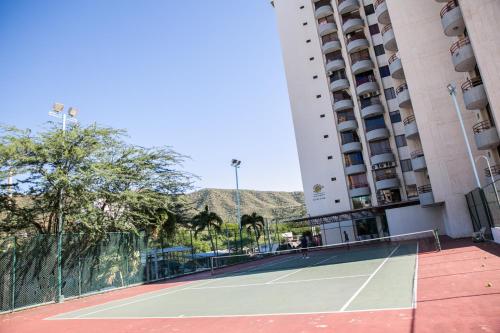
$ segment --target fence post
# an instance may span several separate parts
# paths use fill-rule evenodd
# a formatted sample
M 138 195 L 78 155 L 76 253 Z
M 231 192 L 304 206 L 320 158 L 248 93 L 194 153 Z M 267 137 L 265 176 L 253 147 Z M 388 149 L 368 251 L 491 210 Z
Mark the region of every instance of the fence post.
M 16 253 L 16 238 L 14 235 L 13 240 L 13 248 L 12 265 L 12 269 L 11 288 L 11 310 L 14 311 L 15 307 L 15 296 L 16 276 L 16 260 L 17 262 Z
M 82 275 L 81 258 L 82 257 L 78 256 L 78 295 L 81 296 L 82 292 Z

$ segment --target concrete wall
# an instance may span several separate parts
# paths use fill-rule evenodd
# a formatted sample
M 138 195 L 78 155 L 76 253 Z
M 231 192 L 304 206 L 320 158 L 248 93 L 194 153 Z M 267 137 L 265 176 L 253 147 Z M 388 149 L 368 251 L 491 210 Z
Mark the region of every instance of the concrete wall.
M 404 207 L 386 210 L 386 215 L 390 233 L 392 236 L 395 235 L 430 230 L 438 228 L 441 234 L 445 233 L 443 217 L 444 208 L 442 206 L 423 208 L 418 205 Z
M 495 227 L 491 229 L 494 240 L 496 243 L 500 244 L 500 227 Z

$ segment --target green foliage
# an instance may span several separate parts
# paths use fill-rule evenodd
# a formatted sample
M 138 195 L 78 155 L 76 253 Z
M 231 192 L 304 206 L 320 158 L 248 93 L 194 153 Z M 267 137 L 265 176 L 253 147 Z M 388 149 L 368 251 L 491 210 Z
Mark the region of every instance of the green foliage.
M 212 229 L 216 234 L 220 234 L 221 230 L 221 226 L 223 222 L 221 218 L 214 212 L 210 212 L 208 206 L 205 206 L 205 209 L 193 217 L 192 222 L 192 226 L 195 231 L 195 236 L 196 238 L 201 231 L 207 230 L 209 238 L 211 245 L 212 251 L 216 252 L 216 248 L 213 240 Z
M 246 214 L 241 217 L 241 224 L 242 228 L 246 228 L 249 233 L 253 231 L 256 240 L 257 246 L 260 250 L 259 241 L 261 235 L 264 231 L 265 222 L 263 217 L 254 212 L 252 214 L 248 215 Z
M 191 186 L 191 176 L 178 169 L 185 157 L 166 147 L 146 148 L 128 144 L 124 140 L 125 131 L 93 125 L 88 127 L 70 126 L 65 133 L 52 123 L 49 128 L 36 134 L 10 127 L 0 128 L 0 178 L 5 179 L 11 172 L 15 181 L 12 189 L 5 186 L 0 187 L 0 231 L 9 232 L 34 228 L 41 233 L 57 233 L 59 213 L 64 215 L 65 231 L 101 234 L 111 231 L 124 231 L 136 233 L 142 229 L 150 233 L 172 234 L 175 230 L 175 220 L 184 203 L 182 196 Z

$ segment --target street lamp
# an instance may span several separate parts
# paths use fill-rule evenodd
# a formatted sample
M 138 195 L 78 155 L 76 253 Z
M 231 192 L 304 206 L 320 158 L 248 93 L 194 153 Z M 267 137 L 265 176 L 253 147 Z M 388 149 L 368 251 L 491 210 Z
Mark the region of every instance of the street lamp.
M 237 214 L 237 219 L 239 231 L 240 239 L 240 248 L 243 253 L 242 232 L 241 220 L 240 203 L 239 182 L 238 179 L 238 169 L 242 162 L 236 159 L 232 159 L 231 164 L 231 166 L 235 168 L 236 184 L 236 194 Z
M 469 157 L 472 167 L 476 182 L 478 187 L 481 188 L 481 184 L 478 175 L 476 167 L 469 142 L 467 136 L 459 106 L 456 96 L 456 87 L 450 83 L 447 86 L 450 96 L 451 96 L 454 103 L 455 109 L 460 122 L 461 127 L 463 136 L 465 141 Z
M 64 190 L 62 187 L 59 191 L 58 208 L 59 212 L 58 216 L 57 239 L 57 289 L 56 302 L 63 302 L 64 298 L 62 294 L 62 246 L 63 226 L 64 228 L 63 219 L 63 202 Z M 61 103 L 54 103 L 52 109 L 48 114 L 53 117 L 60 119 L 62 119 L 62 123 L 63 139 L 64 141 L 64 134 L 66 130 L 66 123 L 69 121 L 74 123 L 78 122 L 76 118 L 78 111 L 77 109 L 72 107 L 68 108 L 67 113 L 64 112 L 64 105 Z
M 481 155 L 476 158 L 476 162 L 479 158 L 482 158 L 486 160 L 486 161 L 490 176 L 493 186 L 498 205 L 500 206 L 500 200 L 498 195 L 495 181 L 491 167 L 491 165 L 488 157 L 484 155 Z

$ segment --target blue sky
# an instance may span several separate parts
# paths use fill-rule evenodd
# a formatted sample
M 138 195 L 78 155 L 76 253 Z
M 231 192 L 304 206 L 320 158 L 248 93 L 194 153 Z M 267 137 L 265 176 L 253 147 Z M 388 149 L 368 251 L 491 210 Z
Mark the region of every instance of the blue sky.
M 86 125 L 92 122 L 129 130 L 130 142 L 144 146 L 169 145 L 181 153 L 191 156 L 192 160 L 185 163 L 185 169 L 201 177 L 197 187 L 234 188 L 234 174 L 229 164 L 232 158 L 242 159 L 240 183 L 242 188 L 264 190 L 302 190 L 297 156 L 280 47 L 273 9 L 267 0 L 199 0 L 185 1 L 163 0 L 0 0 L 0 122 L 37 130 L 50 118 L 46 114 L 55 100 L 80 109 L 79 120 Z

